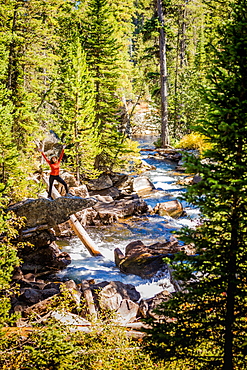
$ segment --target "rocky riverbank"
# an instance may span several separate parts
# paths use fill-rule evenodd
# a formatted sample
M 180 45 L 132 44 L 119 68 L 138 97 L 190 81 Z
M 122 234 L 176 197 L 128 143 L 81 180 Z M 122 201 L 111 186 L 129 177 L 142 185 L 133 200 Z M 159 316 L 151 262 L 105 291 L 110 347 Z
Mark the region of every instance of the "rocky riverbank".
M 114 281 L 102 282 L 96 285 L 94 281 L 82 281 L 79 285 L 72 281 L 53 281 L 49 278 L 55 272 L 65 268 L 69 265 L 71 260 L 69 255 L 61 251 L 55 241 L 74 235 L 67 220 L 74 213 L 84 226 L 92 225 L 93 226 L 108 225 L 122 219 L 128 218 L 134 215 L 158 213 L 178 217 L 185 211 L 179 201 L 169 201 L 158 205 L 153 210 L 145 201 L 145 197 L 156 192 L 154 186 L 146 176 L 141 176 L 111 173 L 104 173 L 97 179 L 78 186 L 73 176 L 67 173 L 62 174 L 70 186 L 72 196 L 59 198 L 51 201 L 44 198 L 27 200 L 18 204 L 12 205 L 9 210 L 15 212 L 18 216 L 26 218 L 26 226 L 21 229 L 18 237 L 15 242 L 25 242 L 25 246 L 19 250 L 19 256 L 22 261 L 20 268 L 15 271 L 12 282 L 17 282 L 20 286 L 20 291 L 12 299 L 12 310 L 22 314 L 22 319 L 26 324 L 31 313 L 36 313 L 41 319 L 50 313 L 50 302 L 56 297 L 62 297 L 64 288 L 68 290 L 76 305 L 86 301 L 85 315 L 89 314 L 94 316 L 107 309 L 113 311 L 120 323 L 136 322 L 140 318 L 151 316 L 154 308 L 162 299 L 168 299 L 170 293 L 165 291 L 147 300 L 141 300 L 139 295 L 134 286 Z M 140 241 L 128 244 L 124 254 L 116 248 L 115 253 L 116 266 L 125 274 L 135 274 L 148 279 L 158 273 L 170 274 L 169 268 L 163 261 L 164 256 L 175 254 L 182 249 L 189 253 L 193 253 L 193 248 L 182 247 L 174 238 L 163 243 L 156 243 L 150 246 L 146 246 Z M 52 314 L 58 317 L 57 308 L 53 308 Z

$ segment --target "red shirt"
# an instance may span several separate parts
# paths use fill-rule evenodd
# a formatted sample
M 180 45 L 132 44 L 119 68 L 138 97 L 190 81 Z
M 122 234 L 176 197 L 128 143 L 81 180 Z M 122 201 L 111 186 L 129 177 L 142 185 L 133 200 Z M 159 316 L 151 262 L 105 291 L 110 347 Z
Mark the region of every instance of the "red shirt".
M 51 169 L 50 175 L 57 176 L 59 175 L 60 165 L 60 163 L 63 157 L 64 153 L 64 149 L 62 149 L 62 150 L 59 157 L 58 161 L 56 163 L 52 163 L 46 156 L 43 152 L 41 153 L 44 158 L 49 165 Z

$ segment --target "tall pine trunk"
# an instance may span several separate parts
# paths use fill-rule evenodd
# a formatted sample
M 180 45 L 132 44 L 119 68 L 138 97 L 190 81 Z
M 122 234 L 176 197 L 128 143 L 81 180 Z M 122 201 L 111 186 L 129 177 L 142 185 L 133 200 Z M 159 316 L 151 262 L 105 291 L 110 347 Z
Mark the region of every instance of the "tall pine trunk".
M 181 32 L 180 49 L 180 66 L 182 69 L 185 64 L 186 66 L 186 57 L 185 53 L 186 45 L 186 21 L 185 23 L 186 15 L 186 2 L 183 6 L 182 13 L 182 23 Z
M 159 41 L 160 63 L 160 80 L 161 102 L 161 146 L 166 147 L 169 143 L 168 117 L 168 78 L 167 74 L 166 51 L 166 34 L 164 30 L 164 16 L 163 11 L 162 4 L 161 0 L 157 0 L 157 5 L 158 17 L 160 25 L 159 32 Z

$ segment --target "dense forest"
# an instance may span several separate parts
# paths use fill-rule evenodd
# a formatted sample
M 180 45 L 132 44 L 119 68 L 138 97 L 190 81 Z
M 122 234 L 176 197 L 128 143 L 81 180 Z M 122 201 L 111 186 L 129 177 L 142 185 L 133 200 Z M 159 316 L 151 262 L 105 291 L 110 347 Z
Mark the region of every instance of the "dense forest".
M 220 1 L 210 0 L 84 0 L 1 0 L 0 83 L 0 229 L 1 235 L 0 258 L 0 331 L 1 369 L 207 369 L 247 369 L 247 364 L 247 302 L 246 278 L 247 262 L 246 241 L 247 116 L 247 0 Z M 9 205 L 27 198 L 36 198 L 42 186 L 32 179 L 32 174 L 40 168 L 40 154 L 37 150 L 48 133 L 52 131 L 67 148 L 65 166 L 81 183 L 86 178 L 94 178 L 106 171 L 123 171 L 132 158 L 139 153 L 133 138 L 137 123 L 134 118 L 136 109 L 141 102 L 149 105 L 151 114 L 146 119 L 161 133 L 156 145 L 161 148 L 180 146 L 202 150 L 200 156 L 187 156 L 188 172 L 200 174 L 202 181 L 189 187 L 185 196 L 187 201 L 200 208 L 204 219 L 195 230 L 185 228 L 181 233 L 181 240 L 196 244 L 197 254 L 190 257 L 181 253 L 170 263 L 178 280 L 183 281 L 183 290 L 159 307 L 160 320 L 151 320 L 146 342 L 132 343 L 121 333 L 107 327 L 90 335 L 72 333 L 57 324 L 51 323 L 23 338 L 11 334 L 6 328 L 14 327 L 18 318 L 18 314 L 10 314 L 10 298 L 16 288 L 10 284 L 13 270 L 19 263 L 16 248 L 11 241 L 17 234 L 21 221 L 4 212 Z M 202 162 L 202 157 L 210 159 Z

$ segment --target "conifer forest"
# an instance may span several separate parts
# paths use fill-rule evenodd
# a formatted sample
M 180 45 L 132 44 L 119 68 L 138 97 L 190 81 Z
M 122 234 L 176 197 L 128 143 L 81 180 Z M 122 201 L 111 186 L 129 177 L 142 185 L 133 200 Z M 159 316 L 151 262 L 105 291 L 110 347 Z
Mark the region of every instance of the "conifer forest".
M 0 368 L 4 370 L 92 370 L 96 369 L 109 370 L 247 370 L 247 17 L 247 0 L 0 0 L 0 252 Z M 79 186 L 95 180 L 102 174 L 123 173 L 129 170 L 129 163 L 137 163 L 140 150 L 134 138 L 140 128 L 137 113 L 143 105 L 148 111 L 144 123 L 154 128 L 157 133 L 155 147 L 161 150 L 185 148 L 183 160 L 187 173 L 200 176 L 200 181 L 187 187 L 183 200 L 199 209 L 201 217 L 195 228 L 183 227 L 176 236 L 181 242 L 195 247 L 195 253 L 190 255 L 180 252 L 164 259 L 182 288 L 156 308 L 156 315 L 145 319 L 144 336 L 140 339 L 132 339 L 121 329 L 104 318 L 95 324 L 91 332 L 71 331 L 69 327 L 53 320 L 42 321 L 35 317 L 35 325 L 18 331 L 21 313 L 13 308 L 13 298 L 18 290 L 18 282 L 13 282 L 13 274 L 22 263 L 19 251 L 25 247 L 25 241 L 17 237 L 26 222 L 8 210 L 12 205 L 30 199 L 37 199 L 47 186 L 36 179 L 35 174 L 41 174 L 46 165 L 41 161 L 44 139 L 52 133 L 65 148 L 65 157 L 60 166 L 74 176 Z M 62 308 L 80 315 L 83 310 L 71 306 L 71 297 L 65 288 L 58 299 Z

